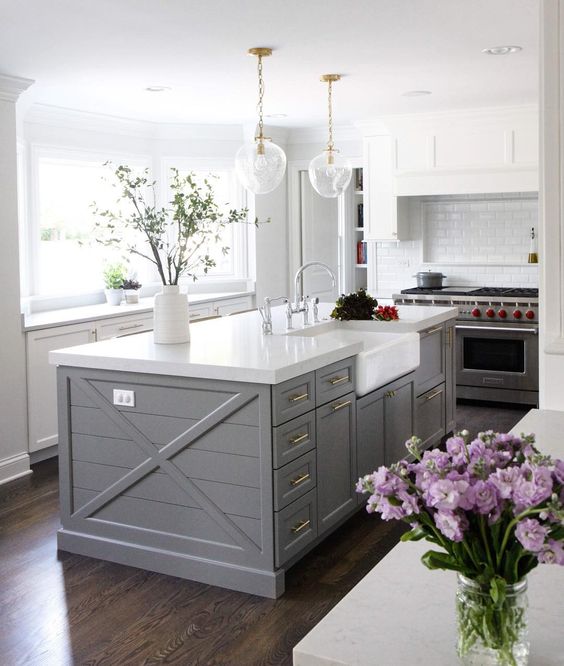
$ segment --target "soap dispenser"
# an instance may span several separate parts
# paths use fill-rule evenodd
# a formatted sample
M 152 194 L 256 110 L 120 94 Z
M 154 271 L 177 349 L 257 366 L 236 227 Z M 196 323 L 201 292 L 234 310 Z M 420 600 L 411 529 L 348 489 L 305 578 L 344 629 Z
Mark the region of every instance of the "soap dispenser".
M 532 227 L 530 237 L 530 248 L 528 258 L 528 264 L 537 264 L 538 262 L 537 242 L 536 238 L 535 229 L 536 228 Z

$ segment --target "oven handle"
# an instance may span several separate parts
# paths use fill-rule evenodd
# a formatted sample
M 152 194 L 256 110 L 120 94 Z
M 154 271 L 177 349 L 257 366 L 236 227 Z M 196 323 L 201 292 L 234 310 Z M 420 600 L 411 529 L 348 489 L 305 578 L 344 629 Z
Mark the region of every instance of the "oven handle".
M 538 334 L 538 328 L 497 327 L 489 326 L 472 326 L 456 325 L 455 328 L 457 329 L 470 330 L 482 330 L 504 332 L 526 332 L 534 334 Z

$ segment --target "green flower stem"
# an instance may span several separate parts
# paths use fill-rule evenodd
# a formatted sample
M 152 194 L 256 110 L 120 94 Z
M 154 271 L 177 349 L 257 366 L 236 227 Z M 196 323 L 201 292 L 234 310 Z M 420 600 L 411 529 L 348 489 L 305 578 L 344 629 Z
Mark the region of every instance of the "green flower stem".
M 481 514 L 478 520 L 480 531 L 485 548 L 487 558 L 490 565 L 492 569 L 492 572 L 495 572 L 495 568 L 485 528 L 485 517 Z

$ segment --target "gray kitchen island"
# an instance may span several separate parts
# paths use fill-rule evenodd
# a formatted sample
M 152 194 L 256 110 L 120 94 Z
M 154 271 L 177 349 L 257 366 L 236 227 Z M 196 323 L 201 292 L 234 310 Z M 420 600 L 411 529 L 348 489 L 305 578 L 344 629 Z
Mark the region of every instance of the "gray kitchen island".
M 51 352 L 50 361 L 57 365 L 60 439 L 61 528 L 58 534 L 59 549 L 269 597 L 282 595 L 286 570 L 362 506 L 353 488 L 358 476 L 401 456 L 401 443 L 413 432 L 423 432 L 429 446 L 452 428 L 454 404 L 453 327 L 456 308 L 401 307 L 398 322 L 328 322 L 331 305 L 320 304 L 321 323 L 289 332 L 284 330 L 283 309 L 273 311 L 274 335 L 263 335 L 257 311 L 201 322 L 191 327 L 191 342 L 179 345 L 154 345 L 151 332 Z

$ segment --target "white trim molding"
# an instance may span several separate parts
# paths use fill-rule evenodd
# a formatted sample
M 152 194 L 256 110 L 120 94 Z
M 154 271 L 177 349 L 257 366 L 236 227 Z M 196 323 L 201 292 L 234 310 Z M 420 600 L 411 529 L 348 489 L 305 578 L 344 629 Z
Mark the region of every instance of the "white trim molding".
M 22 453 L 0 460 L 0 485 L 4 484 L 32 473 L 30 466 L 30 459 L 28 453 Z
M 21 94 L 27 90 L 35 81 L 31 79 L 0 74 L 0 100 L 16 103 Z

